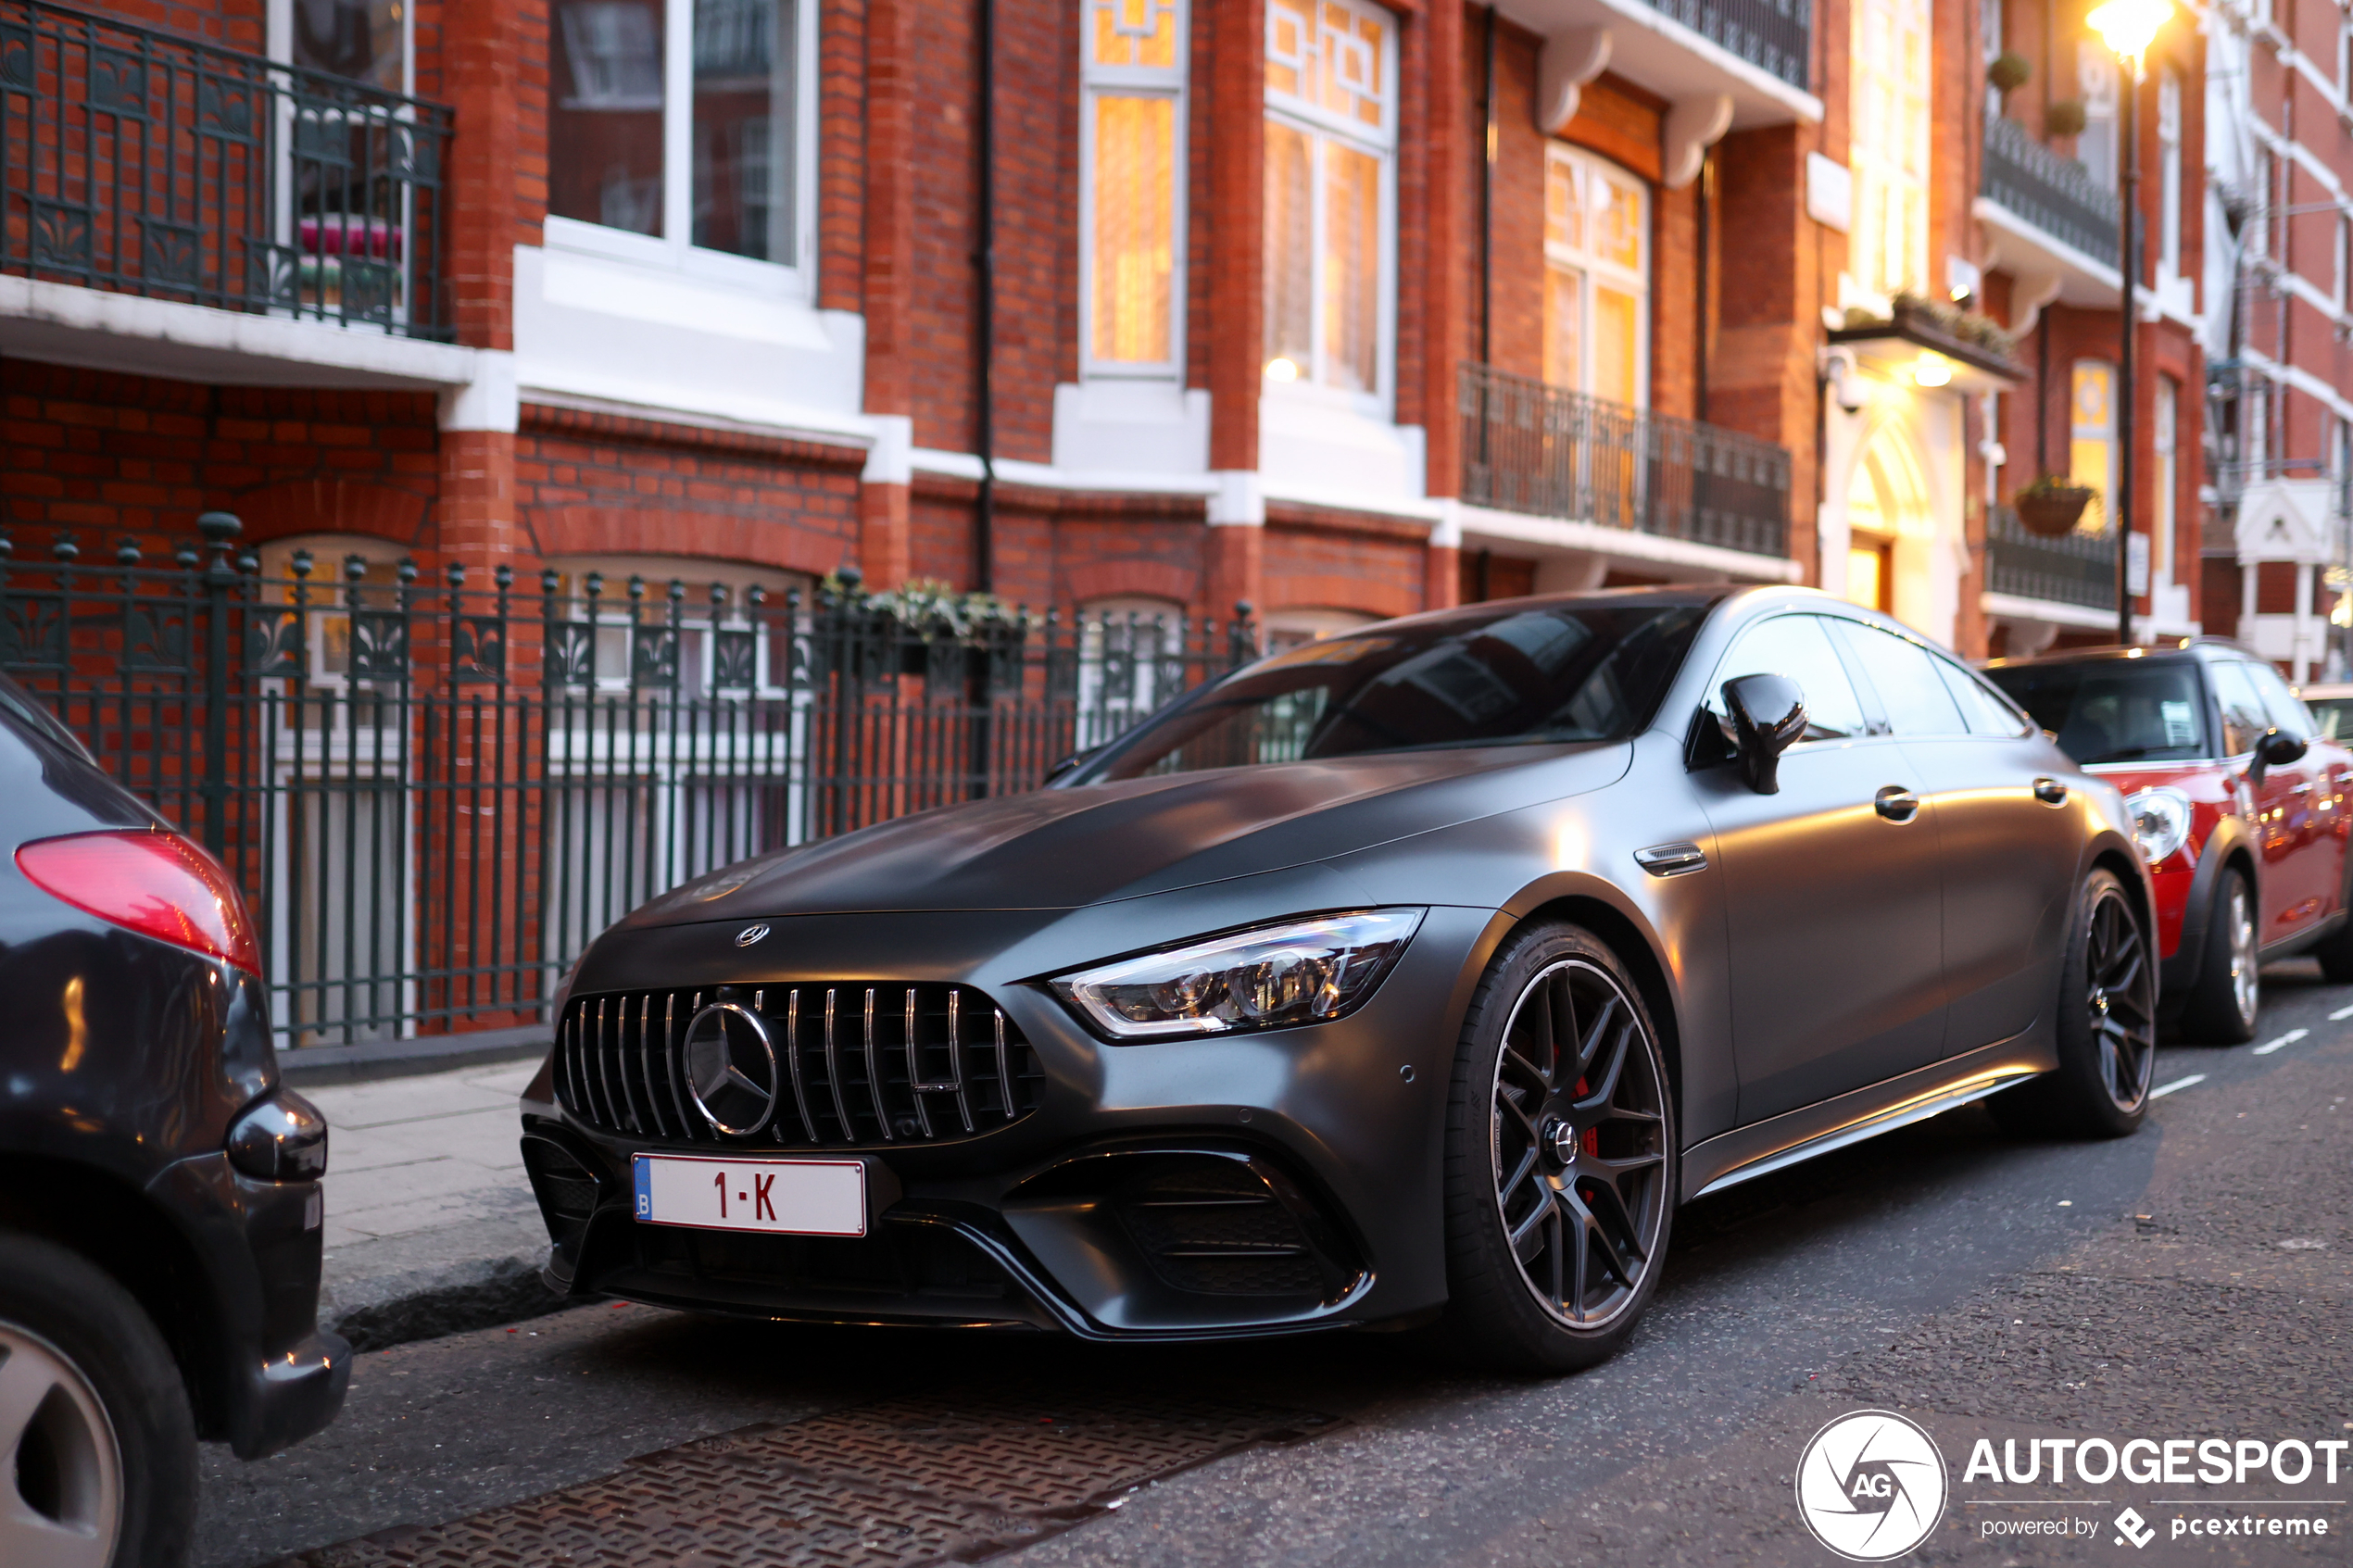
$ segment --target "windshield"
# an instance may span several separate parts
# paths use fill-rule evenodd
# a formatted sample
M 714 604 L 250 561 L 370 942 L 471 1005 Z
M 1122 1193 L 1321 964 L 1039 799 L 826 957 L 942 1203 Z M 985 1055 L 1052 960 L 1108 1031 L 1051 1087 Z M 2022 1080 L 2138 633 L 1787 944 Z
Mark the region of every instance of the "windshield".
M 2206 732 L 2206 707 L 2196 661 L 2178 658 L 2171 660 L 2117 659 L 1991 668 L 1982 673 L 2025 709 L 2038 726 L 2056 734 L 2059 746 L 2080 765 L 2145 760 L 2185 760 L 2213 756 Z
M 1399 625 L 1313 642 L 1273 656 L 1202 690 L 1122 738 L 1072 780 L 1080 784 L 1236 766 L 1472 746 L 1603 741 L 1629 738 L 1647 723 L 1709 606 L 1643 596 L 1495 607 L 1491 614 Z

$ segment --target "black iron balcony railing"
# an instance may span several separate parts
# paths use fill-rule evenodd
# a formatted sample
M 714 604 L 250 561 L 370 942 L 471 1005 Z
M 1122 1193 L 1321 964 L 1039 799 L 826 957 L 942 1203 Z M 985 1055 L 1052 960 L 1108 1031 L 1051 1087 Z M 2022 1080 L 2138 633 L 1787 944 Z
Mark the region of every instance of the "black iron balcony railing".
M 1457 380 L 1463 448 L 1463 499 L 1471 504 L 1583 522 L 1774 557 L 1786 554 L 1792 457 L 1783 446 L 1719 427 L 1658 414 L 1559 388 L 1487 366 L 1466 363 Z
M 2117 542 L 2113 531 L 2095 533 L 2071 533 L 2057 537 L 2039 536 L 2023 528 L 2010 507 L 1996 506 L 1988 516 L 1985 584 L 1987 591 L 2023 598 L 2113 612 L 2116 607 Z
M 1810 90 L 1812 0 L 1648 0 L 1654 9 L 1697 32 L 1739 57 L 1762 68 L 1775 77 L 1802 90 Z
M 0 272 L 236 310 L 317 320 L 418 337 L 449 336 L 439 264 L 447 219 L 442 174 L 452 117 L 447 107 L 38 0 L 0 0 Z
M 2120 212 L 2118 194 L 2099 184 L 2080 161 L 2063 157 L 2032 139 L 2019 121 L 1996 116 L 1986 120 L 1982 185 L 1983 194 L 1997 205 L 2045 232 L 2111 268 L 2118 263 Z

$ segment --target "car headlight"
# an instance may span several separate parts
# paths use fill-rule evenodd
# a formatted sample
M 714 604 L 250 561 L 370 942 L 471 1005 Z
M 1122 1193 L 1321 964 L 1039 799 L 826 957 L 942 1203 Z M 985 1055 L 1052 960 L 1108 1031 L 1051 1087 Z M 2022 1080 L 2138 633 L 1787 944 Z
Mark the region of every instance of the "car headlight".
M 2147 864 L 2155 867 L 2183 848 L 2188 840 L 2192 819 L 2192 806 L 2188 796 L 2179 789 L 2162 786 L 2141 790 L 2126 797 L 2125 804 L 2132 815 L 2135 838 Z
M 1226 1034 L 1316 1022 L 1342 1016 L 1369 997 L 1417 929 L 1426 910 L 1419 908 L 1385 908 L 1302 918 L 1227 935 L 1171 950 L 1126 959 L 1051 979 L 1052 991 L 1106 1036 L 1125 1040 Z

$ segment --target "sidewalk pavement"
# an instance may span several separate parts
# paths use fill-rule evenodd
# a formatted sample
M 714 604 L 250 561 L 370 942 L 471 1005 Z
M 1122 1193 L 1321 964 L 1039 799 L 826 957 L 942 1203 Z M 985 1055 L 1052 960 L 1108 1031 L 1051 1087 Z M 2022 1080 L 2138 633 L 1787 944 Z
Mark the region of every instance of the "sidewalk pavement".
M 562 1305 L 538 1279 L 549 1244 L 520 1160 L 516 1098 L 537 1068 L 533 1061 L 304 1090 L 330 1120 L 330 1161 L 324 1183 L 324 1260 L 320 1321 L 366 1349 L 530 1317 Z

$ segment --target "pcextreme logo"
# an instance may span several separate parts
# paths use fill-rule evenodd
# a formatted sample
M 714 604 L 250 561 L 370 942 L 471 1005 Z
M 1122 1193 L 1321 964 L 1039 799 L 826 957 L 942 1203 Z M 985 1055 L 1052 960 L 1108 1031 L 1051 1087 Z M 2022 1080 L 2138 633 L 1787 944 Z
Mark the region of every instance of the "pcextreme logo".
M 1800 1516 L 1823 1547 L 1849 1561 L 1877 1562 L 1902 1556 L 1929 1537 L 1943 1516 L 1947 1499 L 1947 1473 L 1940 1452 L 1924 1428 L 1894 1412 L 1867 1409 L 1831 1421 L 1806 1444 L 1798 1466 L 1795 1487 Z

